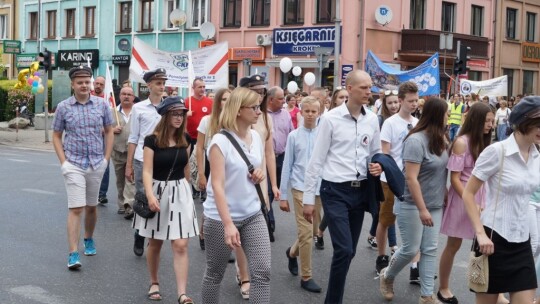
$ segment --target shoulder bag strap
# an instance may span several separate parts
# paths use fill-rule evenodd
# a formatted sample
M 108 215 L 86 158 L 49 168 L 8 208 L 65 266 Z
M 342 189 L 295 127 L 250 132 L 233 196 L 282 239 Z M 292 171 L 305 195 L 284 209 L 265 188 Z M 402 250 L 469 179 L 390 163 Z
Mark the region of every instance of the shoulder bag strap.
M 159 195 L 158 201 L 159 200 L 161 200 L 162 195 L 164 191 L 165 187 L 167 187 L 168 182 L 171 176 L 174 169 L 174 167 L 176 163 L 178 155 L 179 150 L 177 147 L 175 157 L 173 163 L 169 172 L 167 178 L 165 182 L 165 184 Z
M 222 129 L 219 133 L 227 137 L 232 144 L 235 148 L 248 167 L 249 174 L 253 173 L 254 169 L 253 165 L 250 162 L 242 149 L 239 144 L 233 136 L 228 132 Z M 255 186 L 262 205 L 265 202 L 264 197 L 260 184 L 255 184 Z

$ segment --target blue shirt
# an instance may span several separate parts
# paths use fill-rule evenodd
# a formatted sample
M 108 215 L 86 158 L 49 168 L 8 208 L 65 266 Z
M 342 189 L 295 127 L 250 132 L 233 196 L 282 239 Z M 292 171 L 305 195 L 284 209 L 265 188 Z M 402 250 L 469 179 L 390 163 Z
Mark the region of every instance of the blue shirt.
M 287 200 L 287 190 L 289 183 L 292 188 L 303 192 L 305 190 L 304 181 L 305 172 L 313 151 L 313 147 L 318 133 L 318 127 L 311 129 L 300 126 L 299 128 L 291 132 L 288 137 L 287 140 L 281 178 L 281 200 Z
M 65 132 L 63 146 L 66 159 L 70 163 L 85 170 L 90 166 L 95 169 L 99 167 L 104 159 L 103 127 L 113 125 L 113 120 L 111 112 L 107 103 L 104 99 L 94 96 L 90 96 L 89 100 L 84 104 L 80 103 L 72 96 L 58 104 L 53 122 L 53 130 L 56 132 Z

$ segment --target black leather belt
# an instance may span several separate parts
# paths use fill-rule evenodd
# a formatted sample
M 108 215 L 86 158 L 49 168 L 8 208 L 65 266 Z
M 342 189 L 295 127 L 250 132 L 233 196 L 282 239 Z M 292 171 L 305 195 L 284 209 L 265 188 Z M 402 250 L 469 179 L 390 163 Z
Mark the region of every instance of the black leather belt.
M 354 181 L 348 181 L 339 183 L 335 183 L 343 186 L 347 186 L 353 188 L 360 188 L 364 186 L 367 182 L 366 180 L 362 180 L 360 181 L 356 180 Z

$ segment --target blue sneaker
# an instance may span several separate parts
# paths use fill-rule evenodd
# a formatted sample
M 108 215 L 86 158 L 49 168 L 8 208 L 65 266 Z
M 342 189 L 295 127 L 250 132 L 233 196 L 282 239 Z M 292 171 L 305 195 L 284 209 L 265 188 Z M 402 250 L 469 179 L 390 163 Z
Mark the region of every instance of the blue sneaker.
M 96 250 L 94 240 L 91 238 L 87 238 L 89 239 L 84 239 L 84 246 L 85 248 L 84 255 L 89 256 L 97 255 L 96 254 Z
M 70 254 L 69 252 L 68 263 L 68 267 L 70 270 L 74 270 L 80 268 L 81 266 L 79 253 L 77 252 L 71 252 Z

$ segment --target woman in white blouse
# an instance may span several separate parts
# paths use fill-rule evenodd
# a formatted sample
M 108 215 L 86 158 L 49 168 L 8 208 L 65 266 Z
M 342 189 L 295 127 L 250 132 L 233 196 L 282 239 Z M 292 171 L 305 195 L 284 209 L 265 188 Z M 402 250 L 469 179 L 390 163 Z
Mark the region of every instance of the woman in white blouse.
M 475 251 L 489 256 L 489 285 L 486 293 L 476 293 L 476 303 L 497 303 L 498 293 L 510 293 L 510 303 L 533 303 L 537 282 L 529 235 L 528 210 L 528 203 L 532 193 L 540 186 L 540 154 L 537 146 L 540 142 L 540 97 L 532 96 L 524 99 L 515 107 L 508 118 L 514 133 L 505 140 L 491 145 L 482 152 L 476 162 L 472 175 L 465 188 L 462 196 L 476 235 Z M 474 196 L 485 182 L 488 185 L 486 207 L 480 215 Z

